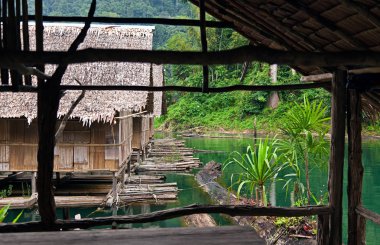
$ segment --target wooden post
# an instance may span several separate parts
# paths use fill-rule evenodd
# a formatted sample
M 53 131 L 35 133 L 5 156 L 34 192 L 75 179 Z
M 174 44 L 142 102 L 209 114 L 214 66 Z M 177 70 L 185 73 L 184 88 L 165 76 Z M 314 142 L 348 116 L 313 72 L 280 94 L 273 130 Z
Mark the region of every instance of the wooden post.
M 362 149 L 361 126 L 362 110 L 361 103 L 360 92 L 356 90 L 349 90 L 348 107 L 347 119 L 348 135 L 348 185 L 347 189 L 348 197 L 348 245 L 365 244 L 365 219 L 361 216 L 357 214 L 355 210 L 361 204 L 363 169 L 361 157 L 362 157 Z
M 56 185 L 58 186 L 60 183 L 60 178 L 61 180 L 60 176 L 60 173 L 58 172 L 56 172 Z
M 70 209 L 69 207 L 66 207 L 62 208 L 63 221 L 64 220 L 70 220 Z
M 317 240 L 317 244 L 324 245 L 324 244 L 328 244 L 329 240 L 329 216 L 327 215 L 318 215 L 318 227 Z
M 113 172 L 112 184 L 112 188 L 113 200 L 112 206 L 114 206 L 117 200 L 118 193 L 117 192 L 117 172 Z
M 121 183 L 121 188 L 124 188 L 125 184 L 125 177 L 126 169 L 126 165 L 125 163 L 122 167 L 121 175 L 120 179 Z
M 31 181 L 31 193 L 32 195 L 36 193 L 37 192 L 36 185 L 36 176 L 37 176 L 36 172 L 32 172 Z
M 343 177 L 344 156 L 345 140 L 345 129 L 346 107 L 346 91 L 347 71 L 341 70 L 335 70 L 331 90 L 332 95 L 331 104 L 331 122 L 332 126 L 331 131 L 331 150 L 329 164 L 329 177 L 328 182 L 329 198 L 329 202 L 333 212 L 330 217 L 329 227 L 330 233 L 329 244 L 333 245 L 338 244 L 342 244 L 342 199 Z
M 128 178 L 132 177 L 131 176 L 131 161 L 130 158 L 127 162 L 127 168 Z

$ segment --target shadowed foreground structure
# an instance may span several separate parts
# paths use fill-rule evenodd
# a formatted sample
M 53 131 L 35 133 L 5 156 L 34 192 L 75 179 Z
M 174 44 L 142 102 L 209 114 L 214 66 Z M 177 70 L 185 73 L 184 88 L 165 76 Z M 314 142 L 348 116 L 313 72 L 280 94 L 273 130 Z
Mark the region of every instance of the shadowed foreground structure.
M 2 240 L 4 243 L 25 244 L 32 244 L 36 243 L 41 244 L 82 244 L 84 245 L 90 243 L 96 245 L 102 245 L 112 241 L 113 243 L 124 244 L 159 245 L 176 245 L 180 244 L 187 245 L 217 245 L 240 244 L 262 244 L 265 242 L 255 234 L 253 230 L 247 227 L 232 226 L 228 227 L 198 228 L 144 229 L 122 230 L 107 230 L 79 231 L 57 232 L 27 233 L 24 237 L 17 233 L 2 234 Z
M 81 20 L 86 23 L 67 52 L 61 53 L 44 51 L 42 0 L 35 0 L 35 15 L 30 17 L 36 21 L 36 52 L 30 51 L 29 45 L 21 45 L 17 18 L 22 16 L 16 11 L 13 1 L 3 0 L 2 8 L 9 8 L 2 13 L 3 27 L 3 41 L 0 52 L 2 91 L 25 92 L 38 93 L 38 125 L 40 132 L 38 167 L 39 205 L 42 221 L 38 225 L 40 230 L 56 229 L 60 221 L 56 221 L 51 181 L 54 164 L 54 132 L 61 91 L 67 90 L 121 90 L 156 91 L 173 90 L 195 92 L 226 92 L 236 90 L 262 90 L 271 91 L 323 87 L 332 92 L 331 109 L 332 130 L 331 135 L 331 153 L 329 165 L 329 205 L 320 207 L 308 207 L 305 214 L 302 207 L 291 212 L 286 208 L 275 208 L 276 216 L 303 215 L 318 215 L 318 244 L 342 244 L 342 206 L 344 162 L 345 155 L 344 148 L 346 129 L 349 143 L 348 158 L 348 244 L 365 244 L 365 219 L 368 218 L 380 225 L 379 216 L 362 207 L 361 198 L 363 171 L 361 160 L 361 122 L 363 116 L 378 118 L 380 106 L 379 86 L 380 82 L 380 9 L 377 1 L 338 1 L 318 0 L 286 1 L 282 0 L 260 1 L 249 0 L 245 1 L 189 0 L 200 7 L 200 20 L 143 19 L 143 23 L 164 23 L 170 25 L 186 25 L 199 26 L 201 35 L 202 50 L 197 52 L 131 50 L 90 49 L 76 51 L 87 34 L 91 22 L 97 21 L 102 22 L 125 23 L 140 22 L 136 19 L 120 18 L 98 18 L 94 16 L 96 1 L 92 2 L 88 18 L 76 17 L 71 20 Z M 138 84 L 127 86 L 110 84 L 103 87 L 90 85 L 82 86 L 76 85 L 68 86 L 60 83 L 69 64 L 88 62 L 107 62 L 120 62 L 127 61 L 162 64 L 195 64 L 203 66 L 203 84 L 199 87 L 174 86 L 170 87 Z M 305 75 L 304 81 L 316 82 L 292 85 L 217 87 L 208 81 L 208 64 L 229 64 L 245 61 L 258 61 L 289 65 Z M 252 45 L 226 51 L 207 52 L 207 28 L 223 28 L 232 27 L 250 40 Z M 9 231 L 13 228 L 20 227 L 27 231 L 34 223 L 0 225 L 0 231 Z M 247 215 L 266 215 L 271 212 L 265 208 L 246 207 Z M 58 64 L 52 78 L 41 75 L 46 64 Z M 210 243 L 222 244 L 224 238 L 215 231 Z M 38 86 L 33 86 L 30 82 L 30 74 L 39 76 Z M 29 33 L 27 24 L 28 16 L 24 15 L 22 29 L 24 34 Z M 50 21 L 70 21 L 69 17 L 48 17 Z M 223 22 L 206 21 L 206 12 Z M 181 229 L 173 229 L 170 237 L 180 233 Z M 191 209 L 194 213 L 206 210 L 199 207 Z M 220 207 L 217 212 L 222 212 L 232 207 Z M 23 8 L 27 10 L 27 1 L 23 0 Z M 113 217 L 108 217 L 106 222 L 112 222 Z M 166 241 L 164 236 L 155 240 Z M 70 221 L 75 227 L 75 221 Z M 28 234 L 22 234 L 21 239 Z M 87 222 L 94 223 L 95 219 Z

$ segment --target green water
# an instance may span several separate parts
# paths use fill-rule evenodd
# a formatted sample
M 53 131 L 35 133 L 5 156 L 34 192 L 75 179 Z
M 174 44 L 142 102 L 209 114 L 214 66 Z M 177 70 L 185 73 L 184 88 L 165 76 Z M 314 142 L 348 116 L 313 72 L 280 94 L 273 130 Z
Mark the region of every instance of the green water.
M 208 195 L 201 190 L 192 176 L 187 175 L 167 174 L 167 182 L 177 182 L 180 189 L 178 202 L 158 204 L 135 205 L 128 207 L 122 208 L 117 211 L 118 215 L 143 213 L 192 204 L 194 203 L 203 204 L 212 203 Z M 380 214 L 380 141 L 365 141 L 363 144 L 363 162 L 364 168 L 363 199 L 363 203 L 365 207 Z M 225 161 L 229 152 L 236 151 L 244 152 L 247 145 L 253 143 L 251 139 L 245 138 L 185 138 L 186 145 L 196 149 L 222 151 L 217 153 L 199 153 L 195 155 L 200 158 L 203 163 L 213 160 L 219 162 Z M 327 192 L 327 168 L 321 170 L 314 167 L 311 173 L 311 181 L 312 191 L 316 195 Z M 269 194 L 269 199 L 272 205 L 283 206 L 290 206 L 289 196 L 282 187 L 281 181 L 274 186 L 268 186 Z M 178 218 L 160 222 L 142 224 L 126 225 L 126 227 L 176 227 L 184 225 L 183 219 Z M 367 244 L 377 244 L 380 239 L 380 227 L 373 224 L 367 220 Z M 93 213 L 96 209 L 84 209 L 76 208 L 71 210 L 71 215 L 79 214 L 83 217 L 95 217 L 112 215 L 112 211 L 97 212 Z M 22 216 L 20 221 L 38 220 L 39 218 L 34 211 L 28 210 Z M 213 215 L 219 225 L 229 224 L 229 221 L 218 215 Z M 222 185 L 228 186 L 230 181 L 229 175 L 226 175 L 219 179 Z M 347 228 L 346 208 L 344 211 L 343 230 L 345 232 Z M 344 193 L 344 207 L 347 207 L 347 198 L 345 190 Z M 9 220 L 15 215 L 17 211 L 11 213 Z M 57 213 L 60 218 L 62 211 L 58 209 Z M 343 184 L 347 184 L 346 177 Z M 347 167 L 345 171 L 345 177 L 347 174 Z M 346 240 L 346 232 L 343 239 Z
M 117 211 L 117 215 L 127 215 L 147 213 L 160 210 L 163 210 L 176 207 L 185 206 L 192 204 L 210 204 L 211 201 L 207 193 L 203 192 L 192 175 L 170 174 L 166 174 L 166 182 L 177 182 L 179 190 L 178 199 L 179 200 L 167 203 L 136 204 L 120 208 Z M 141 224 L 125 225 L 121 225 L 120 227 L 128 228 L 169 227 L 180 227 L 185 225 L 183 218 L 176 218 L 163 221 Z M 102 210 L 98 210 L 95 208 L 70 208 L 70 215 L 73 219 L 74 215 L 80 214 L 82 218 L 91 217 L 98 217 L 115 215 L 112 210 L 108 209 Z M 24 210 L 24 211 L 20 218 L 19 222 L 38 220 L 40 219 L 37 210 Z M 218 225 L 227 225 L 232 223 L 228 219 L 223 216 L 215 214 L 211 214 Z M 11 222 L 21 210 L 11 210 L 5 222 Z M 57 215 L 59 219 L 62 219 L 63 209 L 57 209 Z
M 362 201 L 365 207 L 375 212 L 380 213 L 380 141 L 372 140 L 363 142 L 363 155 L 362 159 L 364 167 L 364 175 Z M 207 162 L 211 160 L 219 162 L 225 161 L 228 157 L 229 152 L 234 151 L 244 152 L 247 145 L 253 143 L 252 139 L 242 138 L 233 139 L 201 138 L 189 138 L 185 140 L 187 145 L 194 148 L 221 151 L 225 151 L 224 153 L 202 154 L 198 154 L 202 162 Z M 327 168 L 323 169 L 313 168 L 311 174 L 310 179 L 312 191 L 316 196 L 321 195 L 327 191 L 327 178 L 328 172 Z M 279 182 L 275 186 L 267 187 L 269 190 L 269 198 L 272 204 L 278 206 L 290 206 L 290 199 L 283 187 L 283 183 Z M 367 244 L 380 244 L 380 226 L 375 225 L 371 221 L 367 221 L 366 238 Z M 347 196 L 346 192 L 347 178 L 347 160 L 345 165 L 344 194 L 343 206 L 347 207 Z M 345 207 L 343 222 L 344 242 L 347 238 L 347 209 Z M 226 186 L 230 186 L 230 178 L 227 173 L 219 181 Z

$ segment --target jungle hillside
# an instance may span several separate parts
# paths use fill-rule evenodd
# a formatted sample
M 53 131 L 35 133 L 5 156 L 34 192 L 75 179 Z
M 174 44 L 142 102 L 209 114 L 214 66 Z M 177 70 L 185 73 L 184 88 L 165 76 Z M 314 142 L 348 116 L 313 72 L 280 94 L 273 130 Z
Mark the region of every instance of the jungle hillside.
M 200 131 L 237 132 L 252 131 L 255 123 L 258 131 L 277 131 L 287 112 L 297 103 L 302 103 L 306 97 L 312 102 L 317 101 L 330 108 L 330 94 L 323 89 L 277 92 L 233 92 L 217 94 L 171 92 L 165 93 L 165 113 L 154 122 L 157 129 L 172 131 Z M 254 62 L 227 66 L 210 66 L 210 86 L 217 87 L 240 84 L 251 85 L 289 84 L 300 83 L 301 74 L 287 66 Z M 198 8 L 194 6 L 185 0 L 143 0 L 139 1 L 125 0 L 99 0 L 96 16 L 115 17 L 126 17 L 199 18 Z M 200 33 L 199 28 L 155 25 L 153 49 L 191 51 L 201 51 Z M 166 65 L 164 71 L 166 85 L 202 86 L 202 67 L 198 66 L 174 65 Z M 229 49 L 249 44 L 247 39 L 231 29 L 223 29 L 207 28 L 208 49 L 212 51 Z M 85 16 L 90 4 L 89 0 L 80 1 L 66 0 L 44 0 L 44 15 L 55 16 Z M 376 122 L 365 120 L 367 134 L 380 134 L 380 124 Z M 213 20 L 212 16 L 207 16 L 208 20 Z M 33 8 L 33 4 L 29 5 Z

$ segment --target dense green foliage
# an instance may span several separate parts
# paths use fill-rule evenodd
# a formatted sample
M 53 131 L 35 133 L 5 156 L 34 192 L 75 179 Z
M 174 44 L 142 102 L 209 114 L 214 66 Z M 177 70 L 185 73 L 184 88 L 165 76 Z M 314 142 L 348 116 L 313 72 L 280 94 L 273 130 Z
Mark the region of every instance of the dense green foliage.
M 291 107 L 291 102 L 301 102 L 305 94 L 312 101 L 317 99 L 325 105 L 329 105 L 329 94 L 320 88 L 306 91 L 288 91 L 279 93 L 280 101 L 279 107 L 274 110 L 267 108 L 269 92 L 234 92 L 222 94 L 201 94 L 167 93 L 168 114 L 157 121 L 157 126 L 174 130 L 180 130 L 198 127 L 204 127 L 208 129 L 219 130 L 223 129 L 240 131 L 248 129 L 252 129 L 254 118 L 257 118 L 259 131 L 268 131 L 278 128 L 286 111 Z M 124 17 L 191 18 L 199 18 L 198 9 L 186 0 L 143 0 L 139 1 L 125 0 L 97 0 L 96 16 L 117 17 Z M 210 86 L 216 87 L 243 84 L 265 85 L 270 83 L 269 64 L 251 63 L 248 67 L 248 71 L 244 79 L 240 79 L 243 68 L 242 64 L 226 66 L 210 66 Z M 153 43 L 154 49 L 184 50 L 200 50 L 200 39 L 199 28 L 156 25 Z M 91 0 L 76 1 L 70 0 L 43 0 L 43 15 L 54 16 L 86 16 Z M 165 66 L 165 84 L 177 85 L 200 86 L 202 81 L 201 66 Z M 248 40 L 232 30 L 228 29 L 207 28 L 208 49 L 212 51 L 232 48 L 248 44 Z M 277 75 L 279 84 L 299 83 L 300 75 L 293 72 L 288 66 L 280 66 Z M 380 131 L 380 126 L 376 124 L 367 129 L 374 131 Z M 30 13 L 34 13 L 34 1 L 29 2 Z M 213 18 L 207 15 L 208 20 Z
M 110 17 L 127 17 L 146 18 L 150 17 L 163 18 L 168 18 L 172 17 L 181 18 L 190 18 L 196 15 L 196 10 L 185 0 L 141 0 L 137 1 L 129 0 L 97 0 L 97 7 L 95 16 Z M 91 0 L 83 0 L 79 1 L 69 0 L 43 0 L 43 14 L 49 16 L 86 16 L 90 6 Z M 154 48 L 161 48 L 171 36 L 185 28 L 157 25 L 154 37 Z M 34 13 L 34 0 L 29 2 L 29 9 L 30 13 Z

